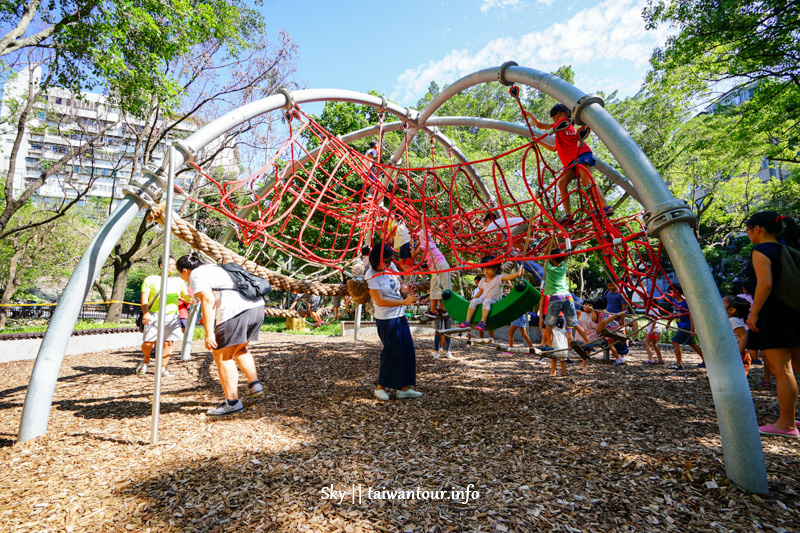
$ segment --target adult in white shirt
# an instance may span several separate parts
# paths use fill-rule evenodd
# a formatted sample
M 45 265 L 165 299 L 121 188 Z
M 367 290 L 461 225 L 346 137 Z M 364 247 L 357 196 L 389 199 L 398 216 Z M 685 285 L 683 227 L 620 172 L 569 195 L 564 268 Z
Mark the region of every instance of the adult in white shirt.
M 248 300 L 237 291 L 230 275 L 220 265 L 203 263 L 197 255 L 191 254 L 179 258 L 177 266 L 181 279 L 189 283 L 200 302 L 206 336 L 205 347 L 212 351 L 225 397 L 225 401 L 217 407 L 208 411 L 207 416 L 218 417 L 234 414 L 244 409 L 238 397 L 238 367 L 246 376 L 248 383 L 248 399 L 263 395 L 263 387 L 259 381 L 254 361 L 247 348 L 249 341 L 257 340 L 260 328 L 264 320 L 264 298 Z
M 489 222 L 484 231 L 488 234 L 497 232 L 497 239 L 506 238 L 511 237 L 513 246 L 520 249 L 524 248 L 524 238 L 520 238 L 526 235 L 528 231 L 529 225 L 525 219 L 521 217 L 511 217 L 501 216 L 492 211 L 488 211 L 484 218 L 484 222 Z
M 390 272 L 393 258 L 393 250 L 389 245 L 378 243 L 372 249 L 369 256 L 370 266 L 365 276 L 367 281 L 370 295 L 374 304 L 376 325 L 383 347 L 380 356 L 380 367 L 377 387 L 374 393 L 379 400 L 390 400 L 386 388 L 397 389 L 396 398 L 416 398 L 423 394 L 411 388 L 416 384 L 416 364 L 414 343 L 405 314 L 405 306 L 417 303 L 419 297 L 414 294 L 402 295 L 401 291 L 403 287 L 399 276 Z

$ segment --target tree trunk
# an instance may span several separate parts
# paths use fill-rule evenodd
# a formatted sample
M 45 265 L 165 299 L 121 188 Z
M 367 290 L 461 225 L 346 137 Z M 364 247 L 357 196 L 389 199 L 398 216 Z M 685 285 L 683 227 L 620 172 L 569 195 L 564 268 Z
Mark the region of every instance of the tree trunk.
M 10 304 L 14 295 L 21 284 L 21 277 L 22 269 L 19 269 L 20 258 L 25 254 L 25 247 L 17 249 L 11 258 L 9 264 L 8 280 L 0 298 L 0 324 L 0 330 L 4 329 L 7 319 L 8 307 L 5 307 Z
M 116 303 L 124 300 L 125 292 L 127 284 L 127 278 L 131 265 L 130 261 L 115 259 L 114 264 L 113 284 L 112 286 L 111 299 L 115 302 L 110 305 L 105 320 L 106 322 L 117 323 L 121 323 L 122 307 L 123 303 Z

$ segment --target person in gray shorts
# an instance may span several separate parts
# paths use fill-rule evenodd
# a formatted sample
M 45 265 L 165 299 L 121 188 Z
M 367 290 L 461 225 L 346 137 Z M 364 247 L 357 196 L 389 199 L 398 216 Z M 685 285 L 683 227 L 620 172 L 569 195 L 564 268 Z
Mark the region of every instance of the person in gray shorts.
M 211 350 L 216 364 L 225 399 L 219 406 L 207 412 L 207 416 L 218 417 L 235 414 L 243 410 L 244 406 L 238 397 L 238 367 L 246 376 L 248 383 L 248 399 L 263 395 L 263 387 L 258 378 L 254 360 L 248 349 L 248 343 L 257 339 L 264 317 L 264 298 L 248 300 L 236 290 L 233 280 L 221 266 L 203 263 L 198 256 L 191 254 L 178 259 L 177 266 L 181 279 L 189 283 L 200 303 L 206 335 L 205 342 L 206 348 Z

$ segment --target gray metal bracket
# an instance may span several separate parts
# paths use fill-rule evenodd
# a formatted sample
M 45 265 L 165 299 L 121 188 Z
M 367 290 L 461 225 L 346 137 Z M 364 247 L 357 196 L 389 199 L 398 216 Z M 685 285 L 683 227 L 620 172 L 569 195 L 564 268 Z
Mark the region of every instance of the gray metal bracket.
M 277 89 L 277 93 L 282 95 L 286 98 L 286 102 L 283 107 L 287 112 L 293 109 L 295 105 L 295 100 L 292 94 L 288 89 L 284 88 Z
M 697 218 L 683 199 L 675 199 L 657 205 L 652 208 L 645 211 L 642 218 L 649 236 L 654 238 L 658 238 L 662 229 L 674 223 L 683 222 L 688 223 L 693 227 L 697 227 Z
M 508 61 L 503 63 L 497 73 L 497 78 L 500 83 L 505 86 L 509 86 L 513 85 L 513 82 L 508 81 L 505 75 L 506 70 L 510 67 L 514 66 L 518 66 L 518 63 L 512 61 Z
M 602 107 L 604 107 L 604 102 L 603 98 L 596 94 L 589 95 L 585 95 L 578 100 L 572 110 L 572 116 L 574 123 L 581 127 L 586 125 L 580 118 L 582 111 L 588 106 L 594 103 L 598 103 Z
M 179 140 L 175 140 L 172 144 L 176 149 L 183 157 L 185 163 L 192 163 L 196 162 L 197 152 L 193 148 Z

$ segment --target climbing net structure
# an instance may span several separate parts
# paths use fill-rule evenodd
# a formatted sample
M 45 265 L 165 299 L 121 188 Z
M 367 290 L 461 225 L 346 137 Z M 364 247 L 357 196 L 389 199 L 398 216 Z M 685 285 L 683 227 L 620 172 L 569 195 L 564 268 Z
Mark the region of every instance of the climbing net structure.
M 596 185 L 577 186 L 578 180 L 572 178 L 568 195 L 575 213 L 568 224 L 559 213 L 564 203 L 556 185 L 568 169 L 551 167 L 543 156 L 533 132 L 517 147 L 487 159 L 464 162 L 437 162 L 432 137 L 430 165 L 413 167 L 406 164 L 383 164 L 371 159 L 333 135 L 295 104 L 286 114 L 289 134 L 267 164 L 245 179 L 221 182 L 196 167 L 219 191 L 218 201 L 212 204 L 187 195 L 190 201 L 223 214 L 235 224 L 239 238 L 247 245 L 257 241 L 305 261 L 342 270 L 359 257 L 362 246 L 384 241 L 391 243 L 391 229 L 404 223 L 416 239 L 426 232 L 448 259 L 450 272 L 479 267 L 483 256 L 494 255 L 497 261 L 524 262 L 534 273 L 553 253 L 546 255 L 550 238 L 555 238 L 561 256 L 595 255 L 633 308 L 642 313 L 654 308 L 661 294 L 655 279 L 668 279 L 661 264 L 661 244 L 648 238 L 638 215 L 612 217 L 600 208 Z M 410 273 L 425 274 L 441 272 L 420 260 L 407 268 Z M 485 182 L 478 184 L 471 170 L 479 166 L 484 170 Z M 409 134 L 403 134 L 404 152 L 408 154 Z M 485 221 L 489 212 L 497 219 L 492 226 Z M 383 135 L 380 131 L 378 150 L 383 149 Z M 661 316 L 669 315 L 661 308 Z

